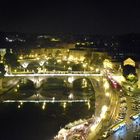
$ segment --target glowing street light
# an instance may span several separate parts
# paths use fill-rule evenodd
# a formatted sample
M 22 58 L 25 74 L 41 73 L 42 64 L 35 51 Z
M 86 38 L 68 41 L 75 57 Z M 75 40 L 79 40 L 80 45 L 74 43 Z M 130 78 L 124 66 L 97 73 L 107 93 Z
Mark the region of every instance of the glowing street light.
M 97 68 L 95 69 L 96 73 L 99 73 L 101 71 L 99 70 L 101 69 Z
M 73 99 L 74 97 L 73 93 L 69 93 L 71 94 L 67 97 L 70 99 Z
M 74 79 L 74 77 L 68 77 L 68 81 L 69 83 L 73 83 Z
M 52 98 L 52 103 L 56 102 L 55 101 L 55 97 Z
M 44 65 L 45 61 L 46 60 L 43 60 L 39 62 L 39 65 L 42 66 Z
M 87 64 L 88 63 L 83 63 L 83 67 L 86 68 Z
M 15 87 L 14 91 L 17 92 L 18 91 Z
M 65 109 L 67 105 L 67 103 L 65 101 L 63 104 L 63 108 Z
M 104 94 L 108 97 L 111 95 L 109 94 L 111 93 L 107 92 Z
M 22 60 L 23 58 L 23 56 L 19 56 L 19 59 Z
M 57 63 L 61 63 L 62 61 L 63 60 L 59 59 L 58 58 Z
M 84 72 L 87 66 L 87 63 L 83 63 L 83 64 Z
M 70 61 L 72 61 L 74 58 L 73 54 L 72 56 L 71 54 L 68 59 Z
M 103 105 L 101 110 L 102 112 L 106 112 L 108 108 L 106 105 Z
M 29 62 L 25 62 L 20 64 L 23 66 L 24 70 L 25 72 L 25 70 L 29 64 Z
M 113 65 L 111 61 L 107 59 L 106 58 L 103 62 L 104 69 L 105 68 L 111 68 L 112 70 L 113 66 Z
M 109 88 L 109 83 L 106 81 L 104 84 L 104 86 L 105 90 Z
M 29 63 L 27 62 L 25 62 L 21 64 L 24 68 L 28 68 L 27 67 Z
M 94 70 L 94 68 L 90 66 L 91 67 L 89 67 L 92 72 Z
M 105 118 L 105 115 L 108 109 L 109 108 L 105 105 L 103 106 L 102 107 L 100 116 L 102 119 Z

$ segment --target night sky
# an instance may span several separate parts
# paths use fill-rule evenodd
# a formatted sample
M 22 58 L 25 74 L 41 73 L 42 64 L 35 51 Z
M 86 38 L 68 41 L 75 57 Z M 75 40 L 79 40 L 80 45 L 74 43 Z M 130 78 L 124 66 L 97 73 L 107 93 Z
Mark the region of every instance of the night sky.
M 105 34 L 110 34 L 133 33 L 140 33 L 140 4 L 139 0 L 135 0 L 127 1 L 124 0 L 120 1 L 114 0 L 110 1 L 106 0 L 91 1 L 79 2 L 70 1 L 65 0 L 65 2 L 60 0 L 56 1 L 43 1 L 19 1 L 8 0 L 0 4 L 0 31 L 12 31 L 25 32 L 48 33 L 74 33 Z

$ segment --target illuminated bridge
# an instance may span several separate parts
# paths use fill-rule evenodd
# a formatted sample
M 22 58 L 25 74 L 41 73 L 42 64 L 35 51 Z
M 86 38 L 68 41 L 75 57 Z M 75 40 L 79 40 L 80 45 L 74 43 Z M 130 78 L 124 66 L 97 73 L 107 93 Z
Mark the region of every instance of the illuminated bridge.
M 72 77 L 76 76 L 81 77 L 85 76 L 88 77 L 103 76 L 103 74 L 99 73 L 101 74 L 90 72 L 92 71 L 85 71 L 87 72 L 81 71 L 73 71 L 69 73 L 66 71 L 58 71 L 54 72 L 40 73 L 36 74 L 32 73 L 20 73 L 6 74 L 5 77 L 45 77 L 58 76 L 56 77 L 61 76 L 61 77 L 64 76 L 74 76 Z
M 47 73 L 18 73 L 6 74 L 5 77 L 6 78 L 10 78 L 12 82 L 13 77 L 14 78 L 18 78 L 17 79 L 23 78 L 27 79 L 26 78 L 34 82 L 34 83 L 36 87 L 40 87 L 41 83 L 42 85 L 43 79 L 46 79 L 48 77 L 60 77 L 65 78 L 68 83 L 69 87 L 70 86 L 71 88 L 72 84 L 69 80 L 68 78 L 71 77 L 75 77 L 71 79 L 73 79 L 74 82 L 74 80 L 79 78 L 80 77 L 100 77 L 104 76 L 102 74 L 98 74 L 94 73 L 91 71 L 84 71 L 86 72 L 82 71 L 72 71 L 71 73 L 66 71 L 51 71 L 50 73 L 50 71 Z M 52 99 L 46 99 L 42 97 L 40 98 L 36 97 L 38 98 L 30 98 L 30 99 L 28 98 L 20 100 L 22 99 L 8 99 L 4 100 L 4 97 L 1 102 L 6 103 L 15 102 L 19 103 L 24 102 L 22 103 L 26 102 L 43 103 L 71 103 L 76 102 L 74 103 L 78 102 L 77 103 L 79 102 L 84 103 L 89 103 L 90 101 L 90 100 L 86 98 L 87 99 L 68 99 L 70 98 L 64 99 L 59 99 L 61 100 L 50 98 Z M 10 81 L 9 79 L 8 80 Z

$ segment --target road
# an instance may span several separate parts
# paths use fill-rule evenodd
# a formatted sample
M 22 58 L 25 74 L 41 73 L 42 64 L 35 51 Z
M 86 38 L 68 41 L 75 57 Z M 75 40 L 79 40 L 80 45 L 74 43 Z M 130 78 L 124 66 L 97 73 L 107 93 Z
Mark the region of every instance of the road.
M 130 116 L 131 114 L 139 112 L 140 111 L 136 111 L 132 110 L 132 105 L 133 97 L 131 97 L 126 94 L 125 97 L 126 95 L 126 102 L 127 106 L 126 115 L 124 120 L 126 121 L 126 126 L 121 129 L 120 129 L 116 132 L 112 134 L 112 135 L 107 138 L 107 140 L 133 140 L 134 136 L 138 133 L 140 132 L 140 118 L 136 120 L 135 121 L 130 119 Z M 116 115 L 113 115 L 117 117 L 117 114 L 119 113 L 117 113 L 119 109 L 119 104 L 118 106 L 118 110 L 117 107 L 115 111 L 114 111 Z M 128 92 L 127 90 L 123 89 L 125 91 L 123 91 L 124 93 Z M 98 132 L 98 135 L 101 134 L 102 130 L 101 129 L 99 134 Z M 116 91 L 116 94 L 119 94 L 119 91 Z M 108 128 L 104 129 L 104 131 L 108 130 L 106 129 Z M 105 123 L 101 123 L 104 124 L 105 126 Z M 115 118 L 114 119 L 115 121 Z M 109 126 L 108 127 L 109 129 Z
M 132 110 L 132 100 L 133 98 L 129 96 L 127 96 L 127 105 L 128 109 L 127 110 L 125 119 L 126 123 L 126 127 L 123 128 L 119 130 L 108 138 L 106 139 L 109 140 L 120 140 L 120 138 L 124 139 L 125 140 L 133 140 L 134 136 L 139 132 L 140 132 L 140 118 L 135 120 L 130 119 L 130 117 L 133 113 L 134 114 L 139 112 L 137 111 Z
M 131 121 L 131 124 L 129 121 L 129 124 L 127 123 L 126 127 L 121 128 L 123 129 L 120 129 L 112 135 L 105 140 L 120 140 L 122 138 L 124 140 L 133 140 L 134 136 L 139 132 L 140 132 L 140 120 L 138 119 L 134 121 Z
M 116 91 L 112 90 L 111 86 L 110 85 L 107 89 L 103 87 L 105 86 L 104 85 L 107 81 L 108 85 L 110 83 L 108 83 L 106 78 L 104 78 L 104 81 L 97 84 L 100 87 L 94 86 L 97 91 L 98 91 L 96 99 L 96 101 L 99 105 L 99 107 L 96 107 L 97 111 L 96 109 L 95 117 L 99 117 L 101 112 L 101 108 L 103 105 L 107 105 L 108 106 L 108 110 L 106 116 L 106 118 L 101 120 L 97 125 L 95 129 L 92 131 L 91 132 L 88 137 L 88 140 L 91 140 L 100 138 L 100 136 L 107 127 L 113 123 L 114 123 L 118 115 L 119 105 L 120 107 L 119 102 L 118 93 Z M 109 96 L 106 96 L 106 93 L 109 93 Z M 103 98 L 101 101 L 101 97 Z

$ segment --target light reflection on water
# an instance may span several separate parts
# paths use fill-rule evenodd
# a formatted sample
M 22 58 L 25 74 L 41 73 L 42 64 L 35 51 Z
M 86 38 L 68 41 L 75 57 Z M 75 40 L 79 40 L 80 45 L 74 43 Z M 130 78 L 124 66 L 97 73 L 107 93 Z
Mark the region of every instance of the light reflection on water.
M 5 103 L 1 103 L 0 106 L 0 114 L 1 112 L 0 119 L 1 123 L 0 130 L 0 139 L 5 140 L 22 140 L 20 139 L 27 140 L 51 140 L 57 133 L 60 129 L 70 122 L 72 122 L 76 120 L 83 119 L 91 117 L 94 113 L 95 109 L 94 96 L 90 103 L 37 103 Z M 13 90 L 18 87 L 16 87 L 8 91 L 8 92 L 1 96 L 1 100 L 17 99 L 19 100 L 26 99 L 30 98 L 35 100 L 43 99 L 49 98 L 52 100 L 54 96 L 51 92 L 50 97 L 45 94 L 41 94 L 39 89 L 36 93 L 34 89 L 28 90 L 31 89 L 25 86 L 23 91 Z M 65 95 L 62 96 L 59 95 L 61 93 L 60 89 L 53 93 L 55 94 L 56 92 L 60 97 L 61 97 L 65 96 Z M 81 96 L 84 92 L 79 91 L 80 95 L 80 99 L 82 98 Z M 91 88 L 90 92 L 94 93 Z M 66 99 L 67 98 L 67 94 L 66 93 Z M 44 92 L 46 93 L 46 89 Z M 59 90 L 60 93 L 58 94 Z
M 88 107 L 86 103 L 68 103 L 66 107 L 67 108 L 63 108 L 63 105 L 59 103 L 46 103 L 44 109 L 41 108 L 43 104 L 39 103 L 26 103 L 22 104 L 16 103 L 4 103 L 0 104 L 0 113 L 1 111 L 0 119 L 2 123 L 1 124 L 1 139 L 12 139 L 16 140 L 17 139 L 21 139 L 21 138 L 26 140 L 30 139 L 30 140 L 34 139 L 35 140 L 50 140 L 53 136 L 57 134 L 61 127 L 64 127 L 67 123 L 72 122 L 79 119 L 87 118 L 92 116 L 94 112 L 94 107 L 92 104 L 90 110 Z M 20 106 L 20 107 L 17 106 L 21 105 Z

